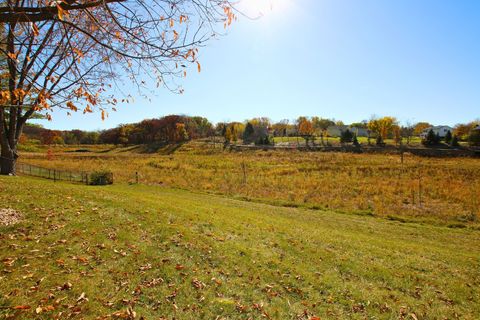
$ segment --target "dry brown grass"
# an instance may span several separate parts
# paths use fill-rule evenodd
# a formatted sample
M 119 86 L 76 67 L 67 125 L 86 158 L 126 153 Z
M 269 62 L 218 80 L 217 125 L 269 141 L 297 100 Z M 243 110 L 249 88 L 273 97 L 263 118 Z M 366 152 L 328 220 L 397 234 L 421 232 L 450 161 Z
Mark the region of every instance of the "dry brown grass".
M 135 173 L 139 172 L 140 183 L 165 185 L 193 190 L 213 192 L 255 200 L 260 200 L 284 205 L 334 209 L 347 212 L 370 214 L 398 219 L 412 219 L 448 223 L 453 225 L 476 224 L 480 214 L 480 160 L 468 158 L 424 158 L 406 155 L 402 164 L 398 155 L 331 153 L 282 152 L 278 151 L 233 153 L 219 151 L 198 143 L 191 143 L 183 146 L 171 154 L 141 154 L 130 148 L 120 148 L 102 153 L 98 148 L 92 153 L 70 153 L 58 148 L 53 159 L 47 159 L 46 153 L 27 153 L 22 155 L 22 162 L 59 169 L 93 171 L 103 167 L 113 171 L 117 183 L 135 182 Z

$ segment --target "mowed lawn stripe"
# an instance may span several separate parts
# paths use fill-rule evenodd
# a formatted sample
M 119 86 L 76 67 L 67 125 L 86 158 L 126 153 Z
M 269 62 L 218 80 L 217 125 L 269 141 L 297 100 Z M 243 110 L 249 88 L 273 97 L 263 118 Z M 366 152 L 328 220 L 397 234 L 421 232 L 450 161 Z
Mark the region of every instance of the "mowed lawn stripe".
M 218 316 L 230 319 L 242 319 L 268 317 L 275 319 L 299 319 L 317 316 L 327 319 L 362 319 L 369 315 L 384 319 L 415 317 L 429 319 L 455 318 L 476 319 L 480 314 L 479 300 L 480 270 L 480 232 L 469 229 L 452 229 L 427 225 L 401 223 L 382 219 L 323 211 L 278 207 L 174 189 L 136 185 L 116 185 L 108 187 L 88 187 L 27 178 L 2 178 L 0 182 L 0 199 L 4 204 L 25 214 L 26 220 L 16 226 L 1 228 L 1 259 L 27 255 L 34 251 L 35 259 L 28 259 L 30 266 L 23 268 L 17 260 L 3 273 L 0 288 L 3 294 L 18 288 L 19 294 L 4 295 L 1 305 L 30 305 L 34 308 L 52 303 L 55 309 L 42 311 L 39 315 L 46 318 L 59 312 L 72 313 L 74 309 L 42 300 L 55 287 L 69 281 L 73 284 L 72 290 L 60 291 L 73 306 L 79 305 L 81 317 L 90 318 L 124 312 L 129 308 L 146 318 L 211 319 Z M 39 272 L 48 275 L 36 291 L 30 292 L 29 287 Z M 77 302 L 80 292 L 86 292 L 89 302 Z M 147 282 L 160 277 L 164 281 L 150 287 Z M 57 260 L 64 260 L 69 272 L 58 266 Z M 33 309 L 16 316 L 29 318 Z M 27 270 L 34 274 L 33 278 L 24 278 Z M 40 258 L 36 250 L 47 252 Z M 122 286 L 121 278 L 128 282 Z M 56 229 L 52 225 L 63 226 Z

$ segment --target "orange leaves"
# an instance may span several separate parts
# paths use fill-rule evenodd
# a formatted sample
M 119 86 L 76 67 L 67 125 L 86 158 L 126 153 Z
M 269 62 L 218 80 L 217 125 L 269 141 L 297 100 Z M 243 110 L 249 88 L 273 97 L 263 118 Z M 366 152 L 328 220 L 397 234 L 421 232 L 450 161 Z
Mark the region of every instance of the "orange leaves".
M 101 118 L 103 122 L 108 115 L 104 109 L 102 109 L 101 112 Z
M 187 21 L 187 16 L 184 15 L 180 15 L 179 22 L 180 20 L 180 24 Z
M 18 305 L 20 306 L 16 306 L 12 307 L 12 309 L 17 310 L 26 310 L 31 309 L 31 307 L 27 305 Z
M 88 113 L 93 113 L 93 110 L 92 110 L 90 105 L 87 104 L 86 108 L 83 110 L 83 114 Z
M 8 57 L 11 59 L 15 61 L 17 61 L 17 59 L 19 52 L 17 51 L 16 53 L 10 52 L 7 53 Z
M 77 55 L 78 58 L 82 58 L 84 57 L 84 53 L 80 50 L 76 48 L 73 48 L 73 52 Z
M 39 30 L 36 24 L 34 23 L 31 24 L 32 28 L 32 31 L 35 37 L 37 37 L 39 34 Z
M 237 20 L 237 18 L 235 14 L 233 12 L 232 8 L 228 6 L 226 6 L 222 9 L 224 9 L 224 13 L 226 17 L 225 23 L 224 24 L 224 28 L 227 28 L 225 27 L 230 26 L 233 20 Z
M 174 20 L 171 18 L 169 22 L 170 29 L 171 28 L 175 27 L 174 26 Z
M 59 19 L 59 20 L 63 21 L 64 19 L 65 12 L 61 6 L 57 3 L 57 15 Z
M 4 90 L 0 91 L 0 104 L 7 104 L 9 102 L 10 98 L 10 92 L 7 90 Z
M 179 34 L 178 33 L 176 30 L 173 30 L 174 37 L 174 41 L 177 41 L 178 39 Z
M 197 65 L 197 69 L 200 74 L 201 71 L 201 66 L 199 62 L 197 61 L 196 60 Z
M 70 101 L 68 101 L 67 104 L 66 104 L 69 109 L 76 112 L 78 111 L 78 108 Z

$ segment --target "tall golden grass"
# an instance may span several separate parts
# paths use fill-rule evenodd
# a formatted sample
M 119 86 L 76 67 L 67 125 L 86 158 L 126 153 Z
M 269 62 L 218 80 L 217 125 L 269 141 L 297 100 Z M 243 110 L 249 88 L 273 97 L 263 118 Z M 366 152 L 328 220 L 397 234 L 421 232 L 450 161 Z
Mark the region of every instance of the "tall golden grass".
M 114 174 L 116 183 L 135 183 L 137 172 L 140 183 L 170 186 L 200 191 L 205 191 L 293 206 L 302 206 L 331 209 L 347 212 L 370 214 L 398 219 L 405 218 L 445 223 L 476 224 L 480 213 L 480 160 L 469 158 L 423 158 L 407 154 L 402 163 L 399 155 L 333 153 L 285 151 L 226 152 L 196 143 L 189 143 L 169 154 L 141 154 L 130 148 L 119 148 L 104 152 L 98 149 L 93 152 L 81 153 L 66 152 L 59 147 L 48 160 L 46 153 L 24 153 L 21 158 L 23 162 L 56 169 L 91 171 L 99 169 L 110 169 Z

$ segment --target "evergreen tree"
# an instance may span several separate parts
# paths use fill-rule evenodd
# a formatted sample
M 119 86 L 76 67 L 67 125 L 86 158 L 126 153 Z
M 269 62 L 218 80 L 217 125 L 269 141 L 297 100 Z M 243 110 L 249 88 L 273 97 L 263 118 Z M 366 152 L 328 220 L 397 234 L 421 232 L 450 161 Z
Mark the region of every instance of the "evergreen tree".
M 452 140 L 453 136 L 452 138 L 452 134 L 450 130 L 446 133 L 445 138 L 445 143 L 450 144 Z
M 251 141 L 255 131 L 253 126 L 249 121 L 246 125 L 243 135 L 243 139 L 244 143 L 251 143 Z
M 346 130 L 341 132 L 340 142 L 343 143 L 348 143 L 352 142 L 353 138 L 353 133 L 349 130 L 348 129 Z
M 358 147 L 359 146 L 360 146 L 359 142 L 357 138 L 357 137 L 356 133 L 353 137 L 353 145 Z
M 436 135 L 432 129 L 431 128 L 428 132 L 427 136 L 422 140 L 422 144 L 426 146 L 433 146 L 439 144 L 440 140 L 438 133 Z
M 471 130 L 468 141 L 470 146 L 480 146 L 480 130 L 478 129 L 473 129 L 475 130 Z
M 458 147 L 459 145 L 459 141 L 457 136 L 455 135 L 454 135 L 451 142 L 451 146 L 454 147 Z

